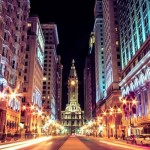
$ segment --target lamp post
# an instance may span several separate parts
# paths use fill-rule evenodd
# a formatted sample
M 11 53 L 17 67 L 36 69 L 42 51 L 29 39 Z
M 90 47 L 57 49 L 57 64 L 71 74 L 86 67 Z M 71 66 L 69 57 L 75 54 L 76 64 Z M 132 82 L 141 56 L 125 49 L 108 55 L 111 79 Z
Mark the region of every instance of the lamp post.
M 104 112 L 103 113 L 104 117 L 105 115 L 106 121 L 106 129 L 107 137 L 110 138 L 109 131 L 108 114 L 109 115 L 113 116 L 114 114 L 114 124 L 116 125 L 111 125 L 112 128 L 115 128 L 115 133 L 114 137 L 117 139 L 118 138 L 117 129 L 117 114 L 122 112 L 120 108 L 115 105 L 116 106 L 109 108 L 111 109 L 108 109 Z
M 121 109 L 119 107 L 118 109 L 116 105 L 115 104 L 114 108 L 111 108 L 111 112 L 114 113 L 115 125 L 115 139 L 119 138 L 118 137 L 117 132 L 117 114 L 120 113 L 121 113 Z
M 130 130 L 129 135 L 133 134 L 132 133 L 132 125 L 133 127 L 132 123 L 132 119 L 131 121 L 132 117 L 132 113 L 134 113 L 133 110 L 134 107 L 135 111 L 136 111 L 135 105 L 137 104 L 137 101 L 136 101 L 134 96 L 128 95 L 127 94 L 126 98 L 122 98 L 121 96 L 120 100 L 123 104 L 123 106 L 124 112 L 128 114 L 129 118 L 129 124 Z M 126 112 L 126 106 L 128 108 L 128 112 Z
M 99 136 L 102 137 L 103 127 L 102 121 L 103 119 L 102 115 L 101 115 L 97 118 L 99 130 Z
M 108 118 L 109 110 L 105 110 L 107 111 L 103 112 L 103 116 L 104 114 L 106 121 L 105 119 L 106 125 L 106 133 L 108 138 L 110 138 L 109 131 L 109 127 Z
M 97 137 L 98 128 L 97 130 L 98 126 L 98 124 L 97 119 L 93 121 L 95 122 L 93 123 L 95 135 Z

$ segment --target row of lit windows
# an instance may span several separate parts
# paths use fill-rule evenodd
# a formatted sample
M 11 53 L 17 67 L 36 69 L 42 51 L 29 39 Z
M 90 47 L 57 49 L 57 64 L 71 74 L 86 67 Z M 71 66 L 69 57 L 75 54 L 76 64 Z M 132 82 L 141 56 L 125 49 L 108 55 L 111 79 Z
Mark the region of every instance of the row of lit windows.
M 124 28 L 120 28 L 121 32 L 121 37 L 127 36 L 126 37 L 126 38 L 130 38 L 131 37 L 131 33 L 135 32 L 137 29 L 138 27 L 139 29 L 139 33 L 143 32 L 142 31 L 142 24 L 146 27 L 148 24 L 148 15 L 145 15 L 144 17 L 139 20 L 141 21 L 136 22 L 135 20 L 131 20 L 133 21 L 132 24 L 130 24 L 126 23 L 126 24 L 122 22 L 121 22 L 124 26 Z M 135 25 L 137 22 L 137 26 Z M 139 28 L 141 25 L 141 29 Z M 126 34 L 124 33 L 127 32 Z M 144 19 L 144 23 L 143 21 Z
M 123 79 L 136 65 L 136 63 L 137 65 L 139 61 L 146 55 L 149 50 L 149 46 L 145 47 L 145 48 L 136 59 L 132 61 L 132 63 L 124 73 L 123 75 Z M 124 55 L 124 57 L 125 57 L 125 56 Z
M 143 43 L 148 36 L 149 36 L 150 32 L 150 30 L 148 24 L 148 14 L 146 4 L 146 2 L 144 2 L 143 6 L 142 4 L 142 8 L 144 12 L 145 13 L 138 13 L 138 18 L 137 22 L 133 21 L 131 26 L 131 24 L 125 25 L 122 21 L 121 24 L 127 27 L 125 28 L 121 28 L 121 38 L 122 44 L 121 42 L 122 56 L 122 67 L 124 68 L 125 65 L 127 65 L 128 61 L 132 58 L 134 54 L 139 48 Z M 131 35 L 132 36 L 132 40 L 130 42 L 129 39 L 131 39 Z M 137 25 L 137 26 L 135 25 L 136 23 Z M 144 18 L 144 22 L 143 20 Z M 130 34 L 132 33 L 132 35 Z M 143 25 L 145 26 L 142 26 Z M 127 37 L 124 37 L 125 36 Z

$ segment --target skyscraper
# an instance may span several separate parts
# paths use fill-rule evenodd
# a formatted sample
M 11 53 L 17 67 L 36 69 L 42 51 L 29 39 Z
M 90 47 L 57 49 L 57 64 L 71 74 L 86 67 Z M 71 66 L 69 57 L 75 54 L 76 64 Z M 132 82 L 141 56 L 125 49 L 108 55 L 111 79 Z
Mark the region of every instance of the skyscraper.
M 43 86 L 43 105 L 44 109 L 50 116 L 50 118 L 55 120 L 56 118 L 56 109 L 57 89 L 57 50 L 57 46 L 59 43 L 57 28 L 57 25 L 53 23 L 48 23 L 50 24 L 42 24 L 42 28 L 44 35 L 45 39 L 45 43 L 44 60 L 44 69 Z
M 149 0 L 135 0 L 137 1 L 132 0 L 130 1 L 118 0 L 119 9 L 120 27 L 120 39 L 122 67 L 122 80 L 119 84 L 121 88 L 122 95 L 126 100 L 127 96 L 132 100 L 136 100 L 136 108 L 133 112 L 133 104 L 131 108 L 131 112 L 127 112 L 128 115 L 123 116 L 123 125 L 126 126 L 125 131 L 126 135 L 130 135 L 132 131 L 132 133 L 139 133 L 137 134 L 146 133 L 150 133 L 150 125 L 148 117 L 150 114 L 150 47 L 150 12 L 150 4 Z M 127 117 L 130 118 L 127 121 Z M 141 128 L 139 131 L 139 126 Z
M 95 84 L 96 88 L 96 104 L 99 100 L 103 100 L 104 96 L 105 86 L 105 82 L 104 65 L 104 51 L 103 46 L 104 42 L 103 31 L 103 15 L 102 0 L 96 0 L 95 4 L 94 13 L 95 18 L 94 29 L 93 28 L 95 39 L 95 50 L 94 48 L 95 54 L 95 80 L 96 86 Z
M 95 39 L 94 34 L 95 33 L 91 32 L 89 43 L 89 50 L 88 55 L 87 55 L 85 60 L 84 75 L 84 111 L 85 119 L 87 120 L 91 120 L 94 116 L 95 118 L 96 112 L 96 88 L 95 83 L 96 85 L 95 80 L 95 54 L 94 47 Z
M 29 131 L 40 133 L 41 131 L 41 118 L 40 114 L 42 111 L 42 99 L 43 81 L 43 77 L 44 57 L 44 49 L 45 41 L 39 19 L 37 16 L 33 16 L 28 18 L 28 30 L 27 47 L 25 53 L 25 60 L 24 79 L 24 92 L 25 96 L 22 102 L 23 105 L 22 110 L 21 117 L 21 121 L 25 126 L 25 128 Z
M 120 105 L 119 96 L 120 98 L 120 90 L 119 85 L 118 85 L 121 79 L 121 70 L 120 55 L 119 38 L 118 19 L 118 12 L 117 1 L 115 0 L 105 0 L 102 2 L 103 14 L 103 45 L 104 59 L 103 64 L 104 62 L 105 84 L 105 92 L 104 96 L 105 102 L 99 104 L 100 110 L 99 108 L 99 113 L 101 113 L 104 111 L 110 111 L 110 108 L 117 109 L 114 107 L 119 107 Z M 116 116 L 113 111 L 113 115 L 109 116 L 107 114 L 105 122 L 106 126 L 104 135 L 112 136 L 117 138 L 117 134 L 118 134 L 122 133 L 118 130 L 119 128 L 119 124 L 121 124 L 121 117 L 118 113 Z M 110 125 L 110 124 L 114 124 L 114 128 L 112 129 Z

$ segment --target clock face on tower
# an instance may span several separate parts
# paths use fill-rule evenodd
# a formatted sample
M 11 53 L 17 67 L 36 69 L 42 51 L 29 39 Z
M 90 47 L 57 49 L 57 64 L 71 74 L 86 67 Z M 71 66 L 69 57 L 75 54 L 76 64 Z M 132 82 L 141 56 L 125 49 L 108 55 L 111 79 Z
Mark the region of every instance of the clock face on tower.
M 75 85 L 75 81 L 73 79 L 71 82 L 71 85 Z

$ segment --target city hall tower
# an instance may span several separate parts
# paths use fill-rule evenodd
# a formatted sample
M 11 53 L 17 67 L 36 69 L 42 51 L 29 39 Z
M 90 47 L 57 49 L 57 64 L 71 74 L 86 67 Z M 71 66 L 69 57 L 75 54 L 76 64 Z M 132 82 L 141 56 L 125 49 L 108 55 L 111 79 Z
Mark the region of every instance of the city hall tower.
M 64 127 L 66 127 L 68 133 L 78 133 L 78 129 L 83 125 L 84 121 L 84 111 L 82 111 L 79 103 L 78 102 L 78 79 L 77 74 L 74 63 L 76 62 L 73 60 L 72 59 L 72 64 L 69 75 L 68 80 L 68 104 L 66 106 L 65 111 L 62 111 L 62 123 Z

